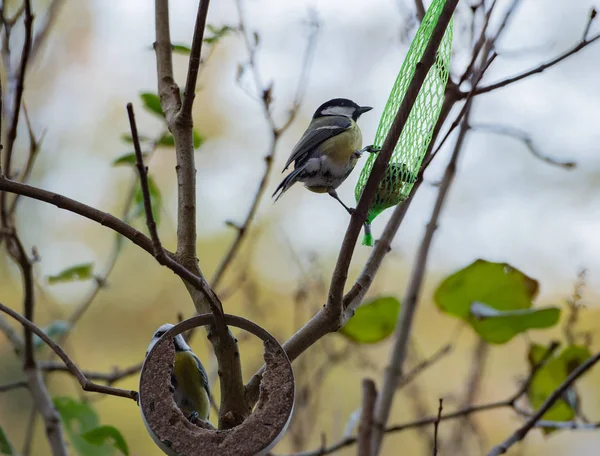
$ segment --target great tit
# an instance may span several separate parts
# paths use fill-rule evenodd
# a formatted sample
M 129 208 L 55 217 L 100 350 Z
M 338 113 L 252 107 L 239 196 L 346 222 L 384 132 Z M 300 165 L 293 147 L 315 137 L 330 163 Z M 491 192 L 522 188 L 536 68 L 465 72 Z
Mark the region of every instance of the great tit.
M 282 172 L 286 170 L 293 161 L 295 169 L 284 178 L 275 191 L 273 197 L 278 193 L 276 201 L 296 182 L 303 182 L 305 187 L 309 190 L 318 193 L 327 193 L 341 203 L 350 214 L 354 211 L 347 207 L 340 199 L 336 191 L 352 171 L 362 153 L 366 151 L 373 153 L 380 151 L 374 146 L 368 146 L 362 149 L 362 136 L 361 131 L 356 122 L 363 113 L 370 111 L 372 107 L 361 107 L 351 100 L 342 98 L 337 98 L 328 101 L 320 106 L 314 114 L 312 120 L 304 134 L 294 148 Z
M 190 347 L 185 341 L 181 333 L 173 339 L 175 350 L 175 358 L 171 380 L 174 391 L 173 393 L 175 402 L 185 416 L 192 422 L 196 421 L 198 418 L 207 421 L 210 413 L 210 392 L 207 373 L 201 361 L 192 351 Z M 164 334 L 175 325 L 167 323 L 159 327 L 154 334 L 147 350 L 146 355 Z

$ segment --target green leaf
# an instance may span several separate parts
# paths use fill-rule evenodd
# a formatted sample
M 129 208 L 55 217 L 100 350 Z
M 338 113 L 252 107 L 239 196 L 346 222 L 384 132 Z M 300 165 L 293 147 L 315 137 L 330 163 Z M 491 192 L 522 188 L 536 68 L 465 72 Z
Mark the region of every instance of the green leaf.
M 400 307 L 400 303 L 395 297 L 382 297 L 369 302 L 359 307 L 356 311 L 354 315 L 339 332 L 351 340 L 358 343 L 369 344 L 376 343 L 386 338 L 393 333 L 397 320 Z
M 136 154 L 133 152 L 126 154 L 119 157 L 112 162 L 112 166 L 116 167 L 117 166 L 135 166 L 137 161 Z M 149 155 L 145 153 L 142 153 L 142 157 L 145 158 Z
M 537 410 L 544 402 L 566 379 L 570 373 L 589 358 L 591 354 L 587 347 L 572 345 L 567 347 L 557 356 L 551 357 L 534 375 L 527 393 L 529 401 L 533 409 Z M 576 405 L 572 399 L 574 391 L 568 390 L 566 395 L 555 403 L 543 416 L 542 420 L 559 421 L 572 421 L 576 415 Z M 540 345 L 532 344 L 529 351 L 528 358 L 532 368 L 545 356 L 547 349 Z M 556 430 L 546 430 L 546 434 L 550 431 Z
M 140 94 L 140 97 L 143 102 L 145 108 L 149 111 L 163 118 L 164 116 L 163 114 L 159 96 L 153 93 L 145 92 Z
M 69 397 L 55 397 L 54 404 L 60 415 L 67 434 L 72 445 L 81 456 L 111 456 L 114 452 L 114 448 L 110 445 L 105 444 L 101 446 L 90 444 L 81 435 L 100 426 L 98 414 L 93 410 L 89 404 L 77 401 Z
M 204 141 L 204 137 L 200 135 L 200 134 L 195 128 L 193 131 L 193 139 L 194 149 L 198 149 L 202 144 Z
M 206 27 L 207 31 L 212 34 L 209 36 L 205 36 L 203 41 L 209 44 L 214 44 L 218 42 L 222 38 L 227 35 L 231 32 L 235 30 L 233 27 L 226 25 L 219 28 L 209 24 Z
M 191 51 L 190 47 L 184 44 L 173 44 L 173 52 L 176 53 L 184 55 L 189 55 Z
M 535 328 L 546 328 L 557 323 L 560 311 L 554 308 L 538 309 L 525 312 L 514 312 L 531 308 L 533 299 L 537 294 L 539 285 L 537 281 L 529 277 L 509 264 L 488 262 L 480 259 L 446 278 L 438 287 L 434 295 L 435 304 L 443 311 L 467 322 L 488 343 L 506 343 L 517 334 Z
M 52 284 L 64 282 L 87 280 L 93 277 L 92 273 L 93 271 L 93 263 L 84 263 L 82 264 L 76 265 L 66 269 L 55 275 L 48 276 L 48 282 Z
M 84 440 L 94 445 L 99 446 L 106 444 L 111 444 L 122 453 L 126 456 L 129 456 L 129 450 L 125 440 L 119 430 L 112 426 L 101 426 L 84 433 L 81 436 Z
M 123 133 L 121 136 L 121 140 L 126 143 L 131 144 L 133 143 L 133 139 L 130 133 Z M 142 135 L 138 135 L 138 138 L 140 142 L 146 142 L 150 140 L 150 138 L 146 136 Z
M 162 195 L 152 176 L 148 176 L 148 184 L 151 201 L 151 206 L 154 219 L 157 224 L 160 222 L 160 209 L 162 206 Z M 138 182 L 133 204 L 131 217 L 134 218 L 140 216 L 145 216 L 145 212 L 142 189 Z
M 2 427 L 0 425 L 0 454 L 9 455 L 11 456 L 15 454 L 12 446 Z
M 158 140 L 157 145 L 167 147 L 172 147 L 175 145 L 174 140 L 174 138 L 171 133 L 167 132 Z
M 47 326 L 41 329 L 50 339 L 55 340 L 60 336 L 68 333 L 71 328 L 71 325 L 68 321 L 57 320 L 52 322 Z M 35 335 L 33 337 L 34 348 L 39 349 L 45 345 L 45 343 L 39 336 Z
M 560 315 L 560 309 L 552 307 L 536 309 L 520 309 L 509 311 L 498 311 L 482 303 L 476 302 L 471 305 L 471 314 L 475 319 L 472 323 L 473 328 L 486 342 L 499 344 L 506 343 L 519 333 L 524 332 L 530 329 L 540 329 L 554 326 L 559 321 Z

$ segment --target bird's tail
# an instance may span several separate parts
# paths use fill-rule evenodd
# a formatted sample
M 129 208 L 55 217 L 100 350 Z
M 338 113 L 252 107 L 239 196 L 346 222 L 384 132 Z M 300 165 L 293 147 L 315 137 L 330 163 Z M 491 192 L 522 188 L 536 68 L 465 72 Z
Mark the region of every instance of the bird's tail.
M 300 174 L 303 170 L 303 166 L 299 168 L 295 169 L 289 174 L 284 178 L 275 191 L 272 196 L 273 198 L 279 191 L 279 193 L 275 199 L 275 203 L 294 183 L 296 183 L 298 178 Z

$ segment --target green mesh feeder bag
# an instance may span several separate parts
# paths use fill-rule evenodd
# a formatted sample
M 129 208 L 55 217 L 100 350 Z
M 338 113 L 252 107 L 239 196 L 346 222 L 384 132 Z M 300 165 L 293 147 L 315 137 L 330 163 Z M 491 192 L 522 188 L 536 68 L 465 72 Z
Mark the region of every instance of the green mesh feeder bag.
M 383 211 L 404 201 L 408 196 L 415 182 L 424 157 L 432 137 L 433 130 L 439 116 L 444 99 L 444 93 L 448 78 L 452 43 L 452 19 L 438 49 L 435 62 L 428 73 L 393 152 L 386 172 L 380 183 L 366 219 L 363 245 L 373 246 L 373 240 L 370 229 L 371 222 Z M 415 72 L 416 64 L 420 61 L 444 6 L 446 0 L 434 0 L 428 10 L 411 44 L 393 87 L 380 120 L 373 145 L 382 146 Z M 355 188 L 355 199 L 359 201 L 376 159 L 376 154 L 369 155 Z

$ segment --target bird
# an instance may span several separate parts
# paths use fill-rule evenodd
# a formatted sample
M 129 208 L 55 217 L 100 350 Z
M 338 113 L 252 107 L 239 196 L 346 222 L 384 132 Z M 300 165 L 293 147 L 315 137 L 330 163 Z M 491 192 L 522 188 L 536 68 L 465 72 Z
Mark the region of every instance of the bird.
M 206 371 L 201 361 L 192 351 L 180 333 L 173 338 L 175 350 L 175 359 L 171 379 L 174 390 L 174 400 L 176 404 L 191 423 L 199 419 L 208 422 L 210 411 L 210 390 Z M 163 335 L 175 325 L 166 322 L 156 330 L 146 352 L 146 356 Z
M 277 195 L 275 202 L 296 182 L 302 182 L 308 190 L 318 193 L 327 193 L 341 204 L 351 214 L 355 211 L 345 205 L 338 196 L 336 189 L 342 184 L 352 171 L 363 152 L 377 153 L 380 148 L 373 145 L 362 148 L 362 134 L 357 122 L 360 116 L 373 108 L 368 106 L 360 106 L 351 100 L 344 98 L 334 98 L 322 104 L 315 112 L 309 126 L 293 149 L 283 171 L 284 173 L 293 162 L 294 168 L 282 181 L 274 192 L 273 197 Z

